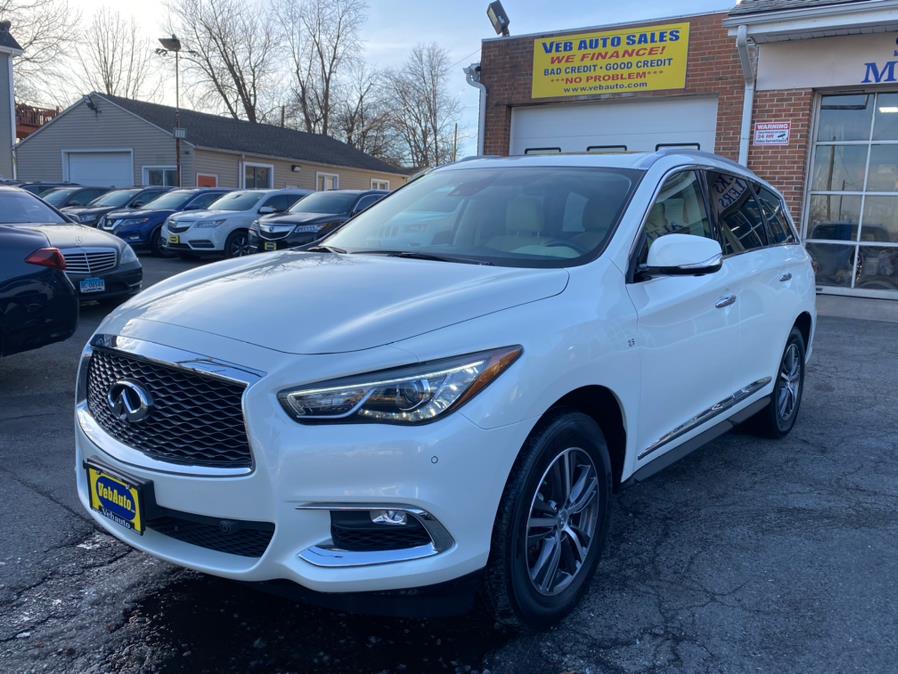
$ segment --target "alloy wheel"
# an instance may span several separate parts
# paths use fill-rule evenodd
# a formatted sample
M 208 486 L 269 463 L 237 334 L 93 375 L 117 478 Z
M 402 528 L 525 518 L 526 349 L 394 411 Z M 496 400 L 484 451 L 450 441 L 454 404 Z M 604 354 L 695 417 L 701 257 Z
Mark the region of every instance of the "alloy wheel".
M 237 257 L 249 255 L 252 251 L 249 244 L 247 234 L 237 234 L 232 240 L 229 253 L 231 257 Z
M 790 343 L 787 348 L 782 360 L 780 369 L 777 396 L 777 410 L 781 419 L 786 422 L 791 418 L 797 408 L 801 384 L 801 356 L 798 344 Z
M 525 551 L 530 580 L 537 592 L 546 596 L 557 595 L 568 587 L 583 567 L 591 548 L 599 519 L 599 484 L 597 471 L 591 456 L 581 448 L 573 447 L 564 450 L 555 457 L 544 473 L 533 497 L 526 526 Z

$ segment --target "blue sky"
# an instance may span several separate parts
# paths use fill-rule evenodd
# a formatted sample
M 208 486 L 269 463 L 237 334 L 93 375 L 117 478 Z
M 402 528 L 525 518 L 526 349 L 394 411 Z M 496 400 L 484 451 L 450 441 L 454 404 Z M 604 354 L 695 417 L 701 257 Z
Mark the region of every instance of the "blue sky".
M 472 153 L 476 144 L 477 92 L 466 84 L 461 68 L 479 59 L 480 40 L 495 35 L 485 13 L 488 0 L 369 0 L 368 19 L 364 33 L 365 56 L 374 67 L 392 67 L 401 64 L 415 43 L 437 42 L 448 51 L 453 65 L 450 81 L 451 92 L 459 99 L 461 111 L 459 122 L 462 155 Z M 730 9 L 737 0 L 569 0 L 565 1 L 527 0 L 502 0 L 510 19 L 510 30 L 512 35 L 662 18 Z M 120 11 L 135 16 L 150 38 L 163 34 L 168 10 L 162 0 L 74 0 L 77 7 L 86 15 L 99 6 L 111 4 Z

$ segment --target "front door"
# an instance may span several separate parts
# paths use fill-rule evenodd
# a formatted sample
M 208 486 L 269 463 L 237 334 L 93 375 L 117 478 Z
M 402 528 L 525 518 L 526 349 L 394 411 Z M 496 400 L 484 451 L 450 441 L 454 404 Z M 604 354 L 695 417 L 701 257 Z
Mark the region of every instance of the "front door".
M 737 391 L 742 385 L 738 375 L 740 344 L 739 306 L 735 301 L 731 275 L 725 263 L 719 272 L 698 276 L 668 276 L 639 280 L 626 286 L 638 314 L 637 339 L 641 357 L 641 394 L 637 426 L 637 465 L 650 461 L 688 438 L 694 420 Z M 646 220 L 643 260 L 653 240 L 670 233 L 683 233 L 716 238 L 709 218 L 699 173 L 690 169 L 668 177 Z

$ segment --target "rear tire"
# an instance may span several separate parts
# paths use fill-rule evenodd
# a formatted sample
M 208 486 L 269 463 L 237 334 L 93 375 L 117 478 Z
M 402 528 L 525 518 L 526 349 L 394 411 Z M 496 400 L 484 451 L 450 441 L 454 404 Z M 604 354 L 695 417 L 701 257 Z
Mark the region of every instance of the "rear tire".
M 805 358 L 806 347 L 802 333 L 797 327 L 793 327 L 789 335 L 777 372 L 771 399 L 767 406 L 749 420 L 748 427 L 756 434 L 771 438 L 781 438 L 788 434 L 793 427 L 797 418 L 804 388 Z
M 244 229 L 238 229 L 231 233 L 227 238 L 225 245 L 225 256 L 229 258 L 240 257 L 251 254 L 255 251 L 250 247 L 248 234 L 248 230 Z
M 540 422 L 524 445 L 506 484 L 494 526 L 490 556 L 485 577 L 485 598 L 487 607 L 497 622 L 516 628 L 544 628 L 558 621 L 572 610 L 584 592 L 595 570 L 607 536 L 611 487 L 611 466 L 606 441 L 598 424 L 586 414 L 561 409 Z

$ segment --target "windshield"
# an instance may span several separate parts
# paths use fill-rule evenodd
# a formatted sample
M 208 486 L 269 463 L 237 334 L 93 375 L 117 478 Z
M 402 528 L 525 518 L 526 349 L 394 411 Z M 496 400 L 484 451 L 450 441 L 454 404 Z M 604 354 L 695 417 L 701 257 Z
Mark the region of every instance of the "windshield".
M 43 197 L 44 200 L 54 206 L 58 207 L 63 206 L 71 195 L 80 188 L 64 188 L 62 189 L 57 189 L 45 194 Z
M 31 224 L 35 223 L 46 224 L 68 224 L 68 222 L 56 212 L 35 196 L 19 192 L 3 191 L 0 195 L 0 224 Z
M 263 198 L 263 193 L 248 191 L 242 192 L 232 192 L 222 197 L 211 204 L 207 209 L 214 211 L 244 211 L 252 208 Z
M 162 194 L 159 196 L 142 206 L 141 209 L 146 210 L 154 209 L 167 210 L 176 210 L 181 208 L 189 202 L 196 193 L 192 190 L 176 190 Z
M 420 178 L 362 213 L 322 243 L 353 253 L 363 252 L 392 254 L 403 253 L 429 255 L 510 266 L 547 267 L 567 266 L 591 258 L 610 238 L 641 173 L 635 170 L 552 166 L 544 167 L 461 168 L 434 172 Z
M 324 191 L 311 194 L 302 199 L 288 210 L 292 213 L 349 214 L 358 198 L 358 194 Z
M 114 190 L 105 194 L 90 202 L 89 207 L 107 207 L 118 208 L 126 205 L 140 190 L 138 189 L 124 189 L 120 190 Z

